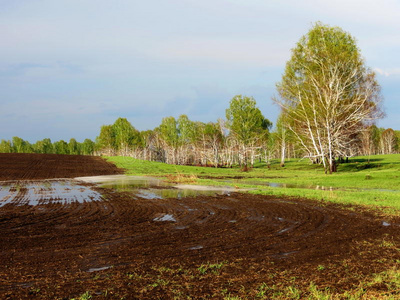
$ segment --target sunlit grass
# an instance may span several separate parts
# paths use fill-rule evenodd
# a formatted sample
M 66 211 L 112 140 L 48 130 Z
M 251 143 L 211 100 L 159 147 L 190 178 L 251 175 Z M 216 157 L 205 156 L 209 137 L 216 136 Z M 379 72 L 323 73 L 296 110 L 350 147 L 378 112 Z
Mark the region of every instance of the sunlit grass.
M 248 172 L 243 172 L 238 168 L 219 168 L 169 165 L 164 163 L 139 160 L 127 157 L 108 157 L 107 159 L 126 170 L 126 174 L 135 175 L 144 175 L 165 177 L 196 178 L 195 182 L 199 184 L 233 186 L 252 189 L 250 193 L 270 195 L 300 197 L 346 204 L 352 204 L 378 208 L 388 214 L 400 214 L 400 154 L 392 155 L 379 155 L 368 157 L 357 157 L 349 159 L 348 163 L 339 164 L 337 173 L 325 175 L 322 166 L 311 164 L 308 160 L 292 159 L 287 161 L 285 167 L 281 168 L 278 161 L 274 161 L 268 166 L 264 163 L 258 163 Z M 267 183 L 286 184 L 288 187 L 270 187 Z M 232 178 L 242 178 L 237 180 Z

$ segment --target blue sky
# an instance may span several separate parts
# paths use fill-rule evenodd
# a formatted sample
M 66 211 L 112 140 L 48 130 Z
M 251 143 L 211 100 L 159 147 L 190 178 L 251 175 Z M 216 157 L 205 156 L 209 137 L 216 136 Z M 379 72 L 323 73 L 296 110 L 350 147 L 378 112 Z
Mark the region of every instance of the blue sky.
M 139 130 L 152 129 L 160 124 L 162 117 L 187 114 L 190 119 L 206 122 L 224 118 L 230 99 L 237 94 L 253 96 L 265 117 L 275 122 L 279 108 L 270 100 L 276 94 L 275 85 L 281 78 L 285 65 L 296 42 L 318 21 L 343 28 L 355 37 L 368 66 L 377 72 L 382 91 L 387 116 L 377 125 L 400 130 L 400 53 L 400 1 L 392 0 L 371 1 L 367 0 L 304 1 L 290 0 L 149 0 L 143 1 L 129 0 L 0 0 L 0 140 L 18 136 L 31 142 L 48 137 L 54 141 L 73 137 L 80 141 L 97 136 L 101 125 L 113 123 L 118 117 L 125 117 Z

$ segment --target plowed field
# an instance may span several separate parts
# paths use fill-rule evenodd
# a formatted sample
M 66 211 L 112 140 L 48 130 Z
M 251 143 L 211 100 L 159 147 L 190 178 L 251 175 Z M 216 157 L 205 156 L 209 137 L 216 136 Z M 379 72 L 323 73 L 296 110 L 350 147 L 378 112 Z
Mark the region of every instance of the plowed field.
M 112 164 L 99 157 L 90 156 L 70 155 L 44 154 L 32 154 L 0 153 L 0 181 L 9 180 L 30 180 L 39 179 L 62 178 L 72 178 L 80 176 L 90 176 L 101 175 L 120 174 L 124 172 L 117 168 Z
M 288 199 L 237 193 L 225 195 L 190 197 L 178 199 L 141 199 L 128 193 L 86 185 L 102 195 L 103 199 L 95 201 L 22 205 L 10 203 L 0 208 L 0 299 L 66 299 L 77 298 L 85 293 L 95 299 L 231 299 L 236 295 L 242 299 L 270 299 L 290 285 L 305 290 L 312 283 L 339 293 L 354 288 L 366 277 L 394 266 L 400 258 L 400 228 L 395 219 L 383 219 L 359 208 L 351 210 L 330 204 L 299 199 Z M 380 292 L 391 288 L 381 284 L 369 287 Z M 23 171 L 25 179 L 36 176 L 30 171 Z M 69 169 L 61 162 L 53 162 L 61 170 Z M 88 167 L 81 167 L 79 176 L 87 175 Z M 66 177 L 66 173 L 54 173 L 54 177 Z

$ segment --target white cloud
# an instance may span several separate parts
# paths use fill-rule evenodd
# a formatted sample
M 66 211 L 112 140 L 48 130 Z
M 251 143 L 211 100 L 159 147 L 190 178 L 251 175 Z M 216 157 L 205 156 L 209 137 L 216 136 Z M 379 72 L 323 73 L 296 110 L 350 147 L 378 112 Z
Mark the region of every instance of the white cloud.
M 387 77 L 400 75 L 400 68 L 383 69 L 381 68 L 374 68 L 373 70 L 377 73 L 383 76 Z

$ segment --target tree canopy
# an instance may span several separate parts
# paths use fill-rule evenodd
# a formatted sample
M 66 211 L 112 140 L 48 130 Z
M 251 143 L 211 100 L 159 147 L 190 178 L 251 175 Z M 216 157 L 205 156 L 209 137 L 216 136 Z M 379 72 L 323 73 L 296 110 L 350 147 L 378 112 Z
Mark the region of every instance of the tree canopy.
M 379 105 L 381 100 L 379 83 L 375 80 L 375 75 L 365 64 L 355 40 L 350 34 L 337 27 L 331 27 L 317 22 L 306 35 L 302 37 L 293 50 L 291 58 L 287 63 L 282 79 L 277 85 L 278 92 L 280 97 L 274 99 L 281 107 L 290 120 L 288 124 L 309 155 L 321 159 L 327 170 L 335 171 L 335 158 L 347 154 L 346 152 L 356 140 L 357 133 L 383 115 Z

